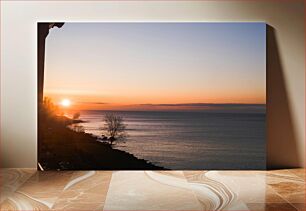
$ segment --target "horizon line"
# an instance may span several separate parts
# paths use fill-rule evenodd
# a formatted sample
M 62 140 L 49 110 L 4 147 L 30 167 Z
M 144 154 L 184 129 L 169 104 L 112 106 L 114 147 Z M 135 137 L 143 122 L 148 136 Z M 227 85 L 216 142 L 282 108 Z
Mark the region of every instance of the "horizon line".
M 132 104 L 116 103 L 98 102 L 77 102 L 75 103 L 86 104 L 94 104 L 107 105 L 111 105 L 130 106 L 210 106 L 227 105 L 266 105 L 266 103 L 146 103 Z

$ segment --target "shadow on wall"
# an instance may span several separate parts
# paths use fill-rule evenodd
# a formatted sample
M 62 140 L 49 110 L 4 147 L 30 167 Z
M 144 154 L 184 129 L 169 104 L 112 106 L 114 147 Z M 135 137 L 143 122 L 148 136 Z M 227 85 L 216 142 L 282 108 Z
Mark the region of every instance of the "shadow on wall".
M 299 163 L 297 151 L 297 141 L 295 136 L 292 118 L 286 86 L 284 74 L 279 54 L 279 51 L 275 34 L 275 29 L 267 24 L 267 169 L 299 167 L 296 165 Z

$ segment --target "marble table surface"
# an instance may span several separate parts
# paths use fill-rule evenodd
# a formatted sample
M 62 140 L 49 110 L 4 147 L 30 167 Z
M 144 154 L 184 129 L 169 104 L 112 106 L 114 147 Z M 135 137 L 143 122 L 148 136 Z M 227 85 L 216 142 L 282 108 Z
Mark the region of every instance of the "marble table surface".
M 34 169 L 0 169 L 1 190 L 0 205 L 1 210 L 128 210 L 189 210 L 271 210 L 275 211 L 290 210 L 305 210 L 305 169 L 290 169 L 267 171 L 59 171 L 38 171 Z

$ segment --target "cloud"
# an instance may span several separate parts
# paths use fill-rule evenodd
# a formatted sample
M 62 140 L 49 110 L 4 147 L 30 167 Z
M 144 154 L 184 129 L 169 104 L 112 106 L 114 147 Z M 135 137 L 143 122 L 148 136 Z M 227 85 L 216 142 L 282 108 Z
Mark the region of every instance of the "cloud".
M 103 102 L 79 102 L 77 103 L 84 104 L 93 104 L 104 105 L 109 103 Z
M 233 107 L 246 106 L 250 107 L 265 106 L 265 104 L 223 104 L 205 103 L 181 103 L 177 104 L 140 104 L 138 105 L 145 106 L 158 106 L 175 107 L 184 107 L 188 106 L 195 107 Z

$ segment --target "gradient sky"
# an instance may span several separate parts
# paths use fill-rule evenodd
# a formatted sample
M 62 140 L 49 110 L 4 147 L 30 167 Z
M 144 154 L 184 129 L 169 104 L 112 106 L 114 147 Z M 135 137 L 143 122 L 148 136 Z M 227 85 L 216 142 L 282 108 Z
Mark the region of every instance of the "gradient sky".
M 220 103 L 252 103 L 266 104 L 266 27 L 265 23 L 65 23 L 63 27 L 50 30 L 46 43 L 45 95 L 51 97 L 56 103 L 65 98 L 71 99 L 73 106 L 82 109 L 104 109 L 136 107 L 140 104 Z

